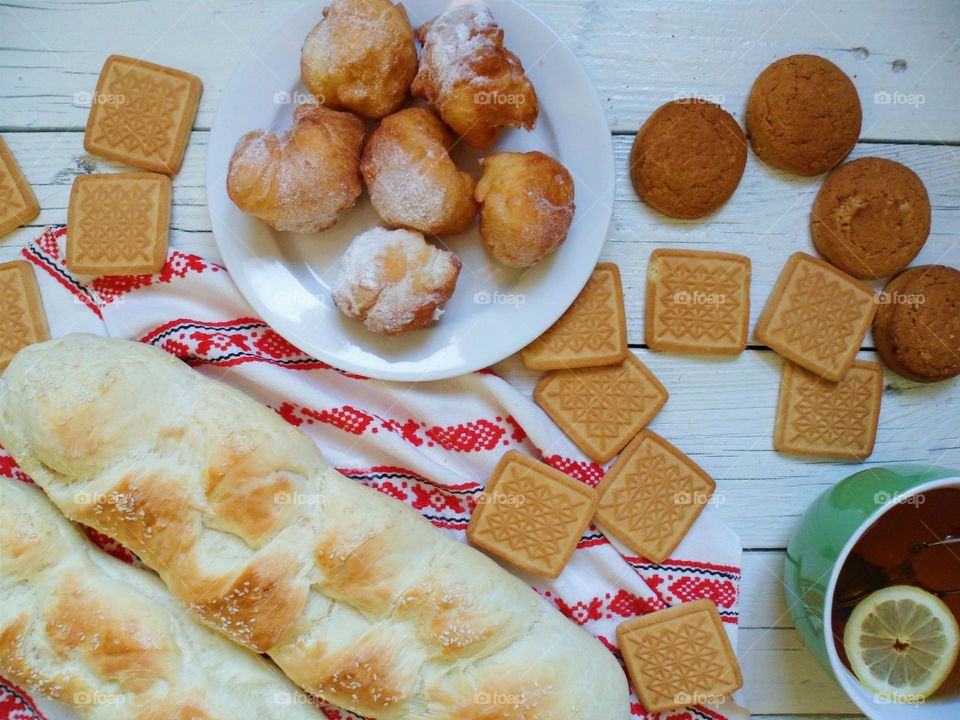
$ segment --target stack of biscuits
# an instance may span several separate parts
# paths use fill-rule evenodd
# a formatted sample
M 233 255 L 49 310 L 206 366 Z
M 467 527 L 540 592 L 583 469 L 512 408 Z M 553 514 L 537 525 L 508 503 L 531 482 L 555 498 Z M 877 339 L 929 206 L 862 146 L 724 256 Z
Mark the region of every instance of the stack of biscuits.
M 475 546 L 533 574 L 554 578 L 562 572 L 591 521 L 610 535 L 618 550 L 636 562 L 663 563 L 679 544 L 714 493 L 715 482 L 701 467 L 665 439 L 645 428 L 668 399 L 667 389 L 628 348 L 624 302 L 619 270 L 613 263 L 599 263 L 575 302 L 547 332 L 523 350 L 520 357 L 528 368 L 547 371 L 535 390 L 534 399 L 574 443 L 595 463 L 605 463 L 620 454 L 595 488 L 523 453 L 511 451 L 503 455 L 474 511 L 466 535 Z M 621 625 L 616 636 L 638 695 L 649 712 L 662 711 L 724 698 L 742 685 L 741 673 L 716 606 L 707 599 L 643 616 Z M 733 339 L 718 337 L 715 342 L 722 353 L 745 347 L 750 263 L 744 258 L 714 254 L 699 260 L 734 282 L 743 306 L 734 321 Z M 709 656 L 709 663 L 692 662 L 693 650 Z M 670 316 L 665 321 L 681 334 Z

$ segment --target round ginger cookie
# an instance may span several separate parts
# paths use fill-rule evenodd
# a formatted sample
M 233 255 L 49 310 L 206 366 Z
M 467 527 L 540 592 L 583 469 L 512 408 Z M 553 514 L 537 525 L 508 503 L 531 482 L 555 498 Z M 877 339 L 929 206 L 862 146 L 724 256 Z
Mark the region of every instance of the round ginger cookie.
M 860 101 L 854 84 L 836 65 L 821 57 L 810 55 L 793 55 L 774 62 L 759 75 L 751 89 L 745 118 L 748 136 L 757 156 L 771 165 L 804 176 L 818 175 L 834 167 L 850 152 L 859 138 L 862 116 Z
M 811 235 L 817 250 L 832 264 L 857 278 L 872 279 L 890 276 L 905 268 L 919 253 L 926 241 L 930 230 L 931 208 L 924 184 L 914 172 L 902 164 L 882 158 L 868 157 L 843 164 L 828 176 L 818 194 L 811 211 Z
M 716 104 L 693 99 L 679 99 L 661 106 L 646 121 L 637 135 L 631 151 L 630 174 L 635 190 L 641 199 L 655 209 L 671 217 L 689 219 L 703 217 L 723 205 L 735 191 L 742 177 L 746 161 L 747 145 L 744 133 L 732 116 Z
M 910 268 L 893 279 L 885 288 L 874 322 L 874 338 L 880 355 L 891 369 L 907 379 L 927 383 L 945 380 L 960 374 L 960 270 L 940 265 L 923 265 Z

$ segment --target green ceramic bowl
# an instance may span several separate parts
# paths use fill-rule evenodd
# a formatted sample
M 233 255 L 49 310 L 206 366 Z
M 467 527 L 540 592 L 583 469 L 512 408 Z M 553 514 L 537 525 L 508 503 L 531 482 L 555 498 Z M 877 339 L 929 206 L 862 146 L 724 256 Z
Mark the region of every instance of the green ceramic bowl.
M 839 572 L 852 549 L 863 533 L 889 508 L 929 491 L 949 487 L 960 488 L 960 471 L 942 467 L 918 465 L 892 465 L 868 469 L 850 476 L 822 494 L 808 509 L 790 538 L 785 563 L 785 582 L 789 607 L 796 627 L 808 647 L 865 715 L 876 720 L 935 720 L 950 717 L 960 718 L 960 697 L 950 694 L 943 698 L 935 697 L 922 704 L 905 705 L 893 703 L 866 690 L 840 660 L 830 631 L 833 594 Z

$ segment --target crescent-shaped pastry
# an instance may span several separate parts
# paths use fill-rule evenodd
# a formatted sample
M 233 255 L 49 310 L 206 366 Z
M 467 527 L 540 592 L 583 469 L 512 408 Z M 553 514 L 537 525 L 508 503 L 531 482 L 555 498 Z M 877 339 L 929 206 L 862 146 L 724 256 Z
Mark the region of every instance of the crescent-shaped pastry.
M 359 161 L 364 135 L 363 121 L 351 113 L 334 111 L 319 105 L 302 104 L 294 111 L 292 129 L 278 133 L 256 130 L 248 133 L 239 140 L 229 164 L 227 190 L 232 201 L 244 212 L 255 216 L 277 230 L 307 233 L 323 230 L 334 225 L 341 214 L 354 205 L 362 190 L 359 168 Z

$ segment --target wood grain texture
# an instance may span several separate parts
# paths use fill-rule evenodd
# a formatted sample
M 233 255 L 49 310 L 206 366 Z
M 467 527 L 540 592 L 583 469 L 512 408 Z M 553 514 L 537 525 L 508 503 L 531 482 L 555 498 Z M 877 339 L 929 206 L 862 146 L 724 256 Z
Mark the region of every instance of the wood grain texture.
M 804 179 L 770 170 L 751 153 L 741 185 L 731 200 L 717 212 L 702 221 L 673 220 L 654 211 L 637 198 L 628 177 L 631 136 L 615 136 L 614 141 L 617 176 L 613 219 L 602 259 L 620 265 L 628 323 L 629 343 L 642 345 L 647 263 L 652 250 L 660 246 L 733 252 L 749 256 L 752 263 L 751 304 L 751 329 L 757 320 L 787 258 L 798 249 L 816 255 L 809 233 L 809 211 L 823 178 Z M 126 171 L 126 167 L 85 153 L 80 133 L 28 133 L 6 133 L 4 137 L 34 188 L 42 208 L 39 218 L 0 242 L 0 260 L 8 259 L 17 248 L 33 239 L 42 225 L 65 222 L 70 188 L 77 173 Z M 855 149 L 851 157 L 878 156 L 896 160 L 914 169 L 927 186 L 933 208 L 930 239 L 913 264 L 938 263 L 960 267 L 960 149 L 942 146 L 861 143 Z M 207 212 L 204 167 L 208 132 L 194 131 L 181 172 L 174 179 L 174 202 L 170 245 L 218 258 Z M 868 336 L 863 347 L 873 348 L 872 337 Z
M 635 132 L 644 119 L 660 104 L 681 94 L 711 96 L 740 118 L 753 79 L 771 61 L 793 53 L 812 52 L 834 61 L 855 80 L 864 107 L 863 138 L 871 140 L 960 142 L 960 48 L 955 41 L 960 19 L 960 5 L 952 0 L 928 0 L 921 11 L 910 11 L 900 0 L 856 0 L 839 3 L 832 0 L 770 0 L 763 2 L 736 3 L 701 0 L 638 2 L 634 0 L 535 0 L 525 3 L 557 32 L 576 54 L 596 88 L 614 132 Z M 81 128 L 87 116 L 82 93 L 91 92 L 108 51 L 129 55 L 188 70 L 203 78 L 205 90 L 195 128 L 209 128 L 221 92 L 239 58 L 262 32 L 301 0 L 261 2 L 222 0 L 187 0 L 92 2 L 37 0 L 0 3 L 0 14 L 6 14 L 0 35 L 0 128 Z
M 894 462 L 932 463 L 960 468 L 960 422 L 944 422 L 944 418 L 957 418 L 960 401 L 960 381 L 921 386 L 886 370 L 879 431 L 873 455 L 864 463 L 802 458 L 773 451 L 772 441 L 782 358 L 770 350 L 751 350 L 734 359 L 655 352 L 644 349 L 633 350 L 650 367 L 671 394 L 668 401 L 648 427 L 689 455 L 717 481 L 713 510 L 739 534 L 746 548 L 783 548 L 802 512 L 818 495 L 844 477 L 863 468 Z M 541 374 L 526 369 L 515 356 L 494 367 L 524 392 L 530 392 Z M 859 359 L 879 361 L 875 352 L 865 351 L 858 354 Z
M 594 84 L 610 125 L 618 165 L 614 218 L 602 258 L 621 265 L 631 344 L 641 346 L 646 267 L 652 249 L 667 246 L 732 251 L 752 257 L 752 327 L 784 262 L 794 250 L 813 252 L 808 229 L 809 208 L 822 179 L 799 179 L 770 170 L 750 154 L 743 181 L 729 204 L 702 222 L 667 220 L 638 201 L 627 178 L 628 155 L 635 131 L 655 108 L 673 97 L 695 95 L 721 102 L 741 123 L 747 94 L 757 73 L 776 58 L 802 51 L 827 56 L 854 78 L 864 109 L 862 140 L 851 157 L 874 155 L 901 161 L 921 175 L 934 205 L 931 237 L 917 261 L 960 266 L 960 145 L 960 2 L 930 0 L 914 11 L 898 0 L 774 0 L 740 3 L 712 0 L 532 0 L 526 3 L 574 50 Z M 635 350 L 669 388 L 672 398 L 650 426 L 690 455 L 718 480 L 716 511 L 742 537 L 745 547 L 739 649 L 746 679 L 744 698 L 757 718 L 817 717 L 832 720 L 859 715 L 803 646 L 788 616 L 782 583 L 783 546 L 808 502 L 840 479 L 860 468 L 892 461 L 938 462 L 960 468 L 960 381 L 921 387 L 887 371 L 877 447 L 866 464 L 802 459 L 773 452 L 772 440 L 781 358 L 757 346 L 730 360 Z M 182 170 L 175 180 L 171 246 L 217 258 L 206 207 L 204 167 L 208 130 L 222 91 L 236 63 L 262 31 L 302 0 L 80 0 L 0 0 L 0 129 L 23 167 L 44 210 L 37 220 L 0 241 L 0 261 L 14 259 L 44 224 L 65 222 L 70 187 L 76 174 L 128 169 L 84 153 L 81 137 L 87 114 L 86 100 L 108 53 L 129 54 L 197 73 L 204 82 L 204 94 Z M 540 376 L 512 357 L 495 368 L 527 393 Z M 859 357 L 875 360 L 869 335 Z

